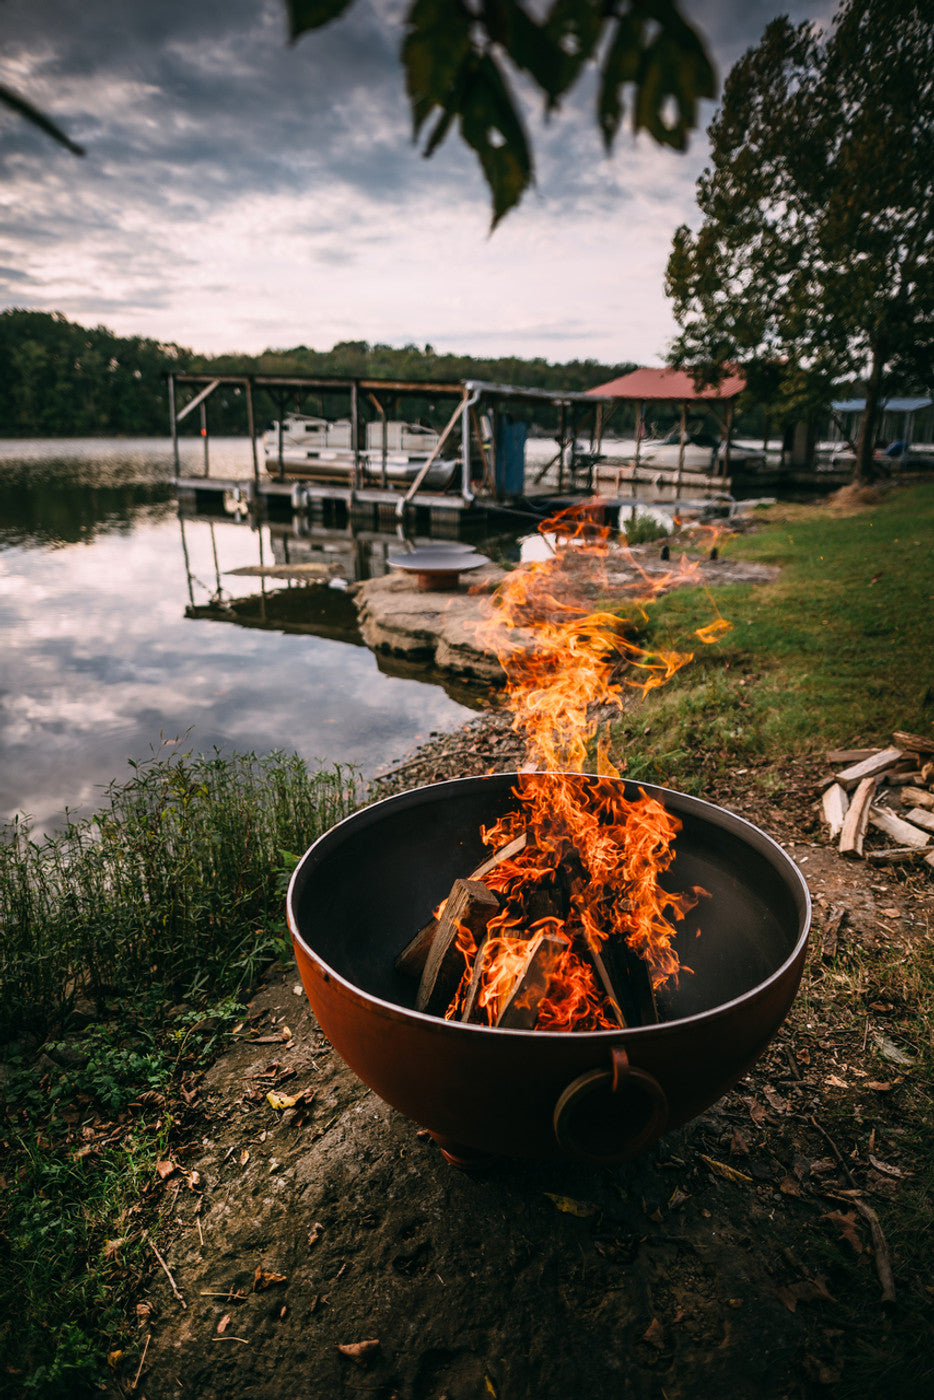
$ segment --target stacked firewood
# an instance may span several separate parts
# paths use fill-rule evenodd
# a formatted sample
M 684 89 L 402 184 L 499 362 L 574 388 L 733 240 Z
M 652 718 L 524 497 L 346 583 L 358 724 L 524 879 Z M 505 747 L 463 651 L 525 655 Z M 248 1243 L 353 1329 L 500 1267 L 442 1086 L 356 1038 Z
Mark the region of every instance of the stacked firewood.
M 511 1029 L 534 1029 L 569 946 L 590 970 L 605 1019 L 599 1024 L 620 1027 L 657 1023 L 659 1015 L 647 964 L 621 939 L 612 937 L 600 946 L 568 917 L 575 880 L 586 879 L 574 849 L 565 850 L 555 861 L 552 880 L 520 883 L 519 892 L 509 897 L 490 888 L 483 882 L 498 866 L 530 851 L 541 865 L 548 859 L 522 833 L 482 862 L 467 878 L 457 878 L 438 912 L 395 958 L 395 970 L 418 980 L 415 1008 L 425 1013 L 459 1021 Z M 491 937 L 491 923 L 505 910 L 510 911 L 508 941 L 523 954 L 514 980 L 490 1011 L 484 1008 L 481 995 L 486 969 L 485 950 Z M 690 908 L 705 892 L 698 887 L 681 901 Z M 465 954 L 463 939 L 466 933 L 471 950 Z
M 882 749 L 836 750 L 826 756 L 837 771 L 827 777 L 823 786 L 822 805 L 824 819 L 843 856 L 888 864 L 922 860 L 934 871 L 934 739 L 897 730 L 891 746 Z M 877 849 L 863 849 L 869 826 L 885 835 L 891 844 Z

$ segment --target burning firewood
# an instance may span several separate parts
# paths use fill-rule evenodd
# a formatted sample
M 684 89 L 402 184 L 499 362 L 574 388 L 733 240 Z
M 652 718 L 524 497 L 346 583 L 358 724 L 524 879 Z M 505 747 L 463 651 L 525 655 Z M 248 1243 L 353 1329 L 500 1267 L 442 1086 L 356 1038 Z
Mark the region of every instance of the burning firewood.
M 479 881 L 457 879 L 437 921 L 437 926 L 423 970 L 416 1000 L 417 1010 L 433 1014 L 443 1014 L 457 991 L 464 972 L 464 954 L 458 946 L 458 933 L 461 928 L 467 929 L 476 944 L 481 941 L 491 918 L 499 911 L 500 901 L 494 893 Z
M 547 994 L 558 963 L 566 948 L 566 941 L 559 936 L 551 933 L 542 933 L 534 941 L 525 967 L 516 980 L 507 999 L 498 1012 L 495 1023 L 499 1028 L 532 1029 L 538 1020 L 541 1004 Z

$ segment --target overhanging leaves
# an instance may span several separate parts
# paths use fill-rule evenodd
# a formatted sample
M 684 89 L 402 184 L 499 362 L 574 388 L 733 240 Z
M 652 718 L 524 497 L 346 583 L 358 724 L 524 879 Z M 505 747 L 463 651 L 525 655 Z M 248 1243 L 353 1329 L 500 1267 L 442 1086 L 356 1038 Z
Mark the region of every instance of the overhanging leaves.
M 289 23 L 290 38 L 294 41 L 304 33 L 320 28 L 337 18 L 352 4 L 354 0 L 285 0 Z
M 66 148 L 74 155 L 84 156 L 84 148 L 73 141 L 58 125 L 26 99 L 4 85 L 0 85 L 0 102 L 8 107 L 29 121 Z
M 517 203 L 532 179 L 532 160 L 525 134 L 505 81 L 494 59 L 485 54 L 478 62 L 464 93 L 460 116 L 460 128 L 465 141 L 478 155 L 493 201 L 492 228 Z
M 698 99 L 714 96 L 715 76 L 701 39 L 682 16 L 675 0 L 556 0 L 537 8 L 524 0 L 411 0 L 405 17 L 401 56 L 416 138 L 434 117 L 423 151 L 430 157 L 457 121 L 464 140 L 478 156 L 493 202 L 493 227 L 520 199 L 532 180 L 533 154 L 508 80 L 510 67 L 525 74 L 543 95 L 546 111 L 553 111 L 589 64 L 602 61 L 596 117 L 607 149 L 611 146 L 622 118 L 624 86 L 634 87 L 633 122 L 635 130 L 645 129 L 656 141 L 683 149 L 688 131 L 696 125 Z M 324 25 L 345 12 L 354 0 L 286 0 L 292 37 Z

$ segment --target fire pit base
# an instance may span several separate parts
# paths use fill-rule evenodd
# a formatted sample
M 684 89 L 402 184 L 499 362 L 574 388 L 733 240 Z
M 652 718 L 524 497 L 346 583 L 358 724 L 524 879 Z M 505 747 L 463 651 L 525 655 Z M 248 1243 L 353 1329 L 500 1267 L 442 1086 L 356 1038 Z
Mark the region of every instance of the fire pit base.
M 799 983 L 806 950 L 811 901 L 796 864 L 766 834 L 730 813 L 682 793 L 620 781 L 627 797 L 654 796 L 681 820 L 674 860 L 663 881 L 673 891 L 700 885 L 711 894 L 678 925 L 677 948 L 684 968 L 678 984 L 660 989 L 658 1025 L 585 1032 L 507 1030 L 446 1020 L 414 1010 L 414 985 L 394 969 L 395 959 L 451 888 L 454 879 L 475 869 L 486 853 L 479 833 L 516 805 L 517 773 L 439 783 L 385 799 L 341 822 L 309 848 L 293 875 L 286 904 L 296 957 L 307 995 L 323 1031 L 343 1059 L 379 1096 L 428 1130 L 451 1161 L 475 1164 L 477 1155 L 621 1162 L 647 1149 L 663 1132 L 695 1117 L 736 1083 L 762 1052 L 787 1014 Z M 580 774 L 572 780 L 586 786 L 599 780 Z
M 489 1169 L 498 1163 L 501 1159 L 500 1155 L 481 1152 L 463 1144 L 457 1143 L 434 1132 L 429 1131 L 429 1135 L 438 1147 L 446 1161 L 452 1166 L 467 1171 L 476 1171 Z

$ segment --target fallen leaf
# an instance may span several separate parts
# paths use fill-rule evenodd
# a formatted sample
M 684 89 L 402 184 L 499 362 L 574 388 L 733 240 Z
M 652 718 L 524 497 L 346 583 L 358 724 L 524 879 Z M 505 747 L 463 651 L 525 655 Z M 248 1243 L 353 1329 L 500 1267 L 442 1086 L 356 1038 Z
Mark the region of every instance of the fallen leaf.
M 747 1105 L 751 1119 L 757 1126 L 761 1126 L 768 1122 L 768 1110 L 764 1105 L 751 1098 L 746 1100 Z
M 117 1259 L 121 1248 L 126 1241 L 125 1237 L 118 1237 L 105 1242 L 103 1249 L 103 1256 L 105 1260 L 111 1261 Z
M 664 1346 L 664 1329 L 658 1318 L 653 1318 L 643 1335 L 643 1340 L 660 1351 Z
M 676 1186 L 667 1204 L 668 1211 L 675 1210 L 690 1198 L 690 1193 L 685 1192 L 679 1187 Z
M 789 1109 L 789 1102 L 775 1091 L 770 1086 L 766 1085 L 763 1089 L 763 1093 L 769 1104 L 775 1111 L 782 1114 L 786 1114 Z
M 854 1250 L 858 1254 L 863 1252 L 863 1243 L 857 1231 L 857 1215 L 855 1211 L 846 1212 L 828 1212 L 820 1217 L 838 1228 L 842 1237 Z
M 798 1182 L 793 1176 L 786 1176 L 779 1186 L 779 1191 L 785 1195 L 795 1197 L 800 1197 L 802 1192 Z
M 230 1324 L 232 1315 L 227 1313 L 222 1316 L 217 1325 L 216 1330 L 217 1335 L 222 1335 Z
M 308 1243 L 309 1247 L 314 1245 L 317 1242 L 324 1227 L 320 1223 L 316 1222 L 309 1233 L 308 1238 Z
M 749 1144 L 747 1139 L 743 1133 L 738 1128 L 734 1128 L 729 1149 L 731 1155 L 749 1155 Z
M 239 1160 L 241 1166 L 244 1166 L 249 1161 L 250 1153 L 248 1149 L 244 1148 L 241 1152 Z
M 825 1080 L 825 1084 L 832 1087 L 844 1089 L 850 1087 L 847 1081 L 835 1075 L 829 1075 Z
M 271 1107 L 276 1110 L 281 1110 L 293 1107 L 302 1097 L 301 1093 L 292 1095 L 279 1093 L 271 1091 L 266 1094 L 266 1098 Z
M 123 1350 L 115 1350 L 107 1353 L 107 1363 L 113 1370 L 117 1367 L 122 1358 L 123 1354 Z
M 548 1192 L 544 1192 L 545 1196 L 550 1199 L 559 1211 L 581 1218 L 587 1218 L 597 1213 L 598 1207 L 594 1203 L 575 1199 L 564 1195 Z
M 340 1353 L 361 1365 L 365 1365 L 380 1346 L 379 1339 L 373 1339 L 349 1344 L 338 1344 L 337 1348 Z
M 896 1166 L 887 1163 L 879 1159 L 871 1153 L 869 1155 L 869 1162 L 875 1169 L 885 1175 L 902 1179 L 912 1175 L 914 1173 L 904 1171 Z
M 286 1276 L 270 1270 L 265 1270 L 261 1265 L 257 1265 L 254 1274 L 252 1286 L 252 1292 L 260 1292 L 271 1286 L 287 1282 Z
M 777 1295 L 790 1312 L 795 1312 L 798 1303 L 822 1300 L 837 1302 L 828 1292 L 822 1275 L 812 1279 L 804 1279 L 790 1286 L 777 1289 Z
M 177 1169 L 177 1164 L 169 1159 L 158 1161 L 155 1165 L 155 1171 L 160 1179 L 164 1180 L 171 1176 Z
M 865 1087 L 878 1092 L 888 1092 L 893 1088 L 893 1084 L 887 1081 L 883 1082 L 877 1081 L 868 1081 Z
M 727 1164 L 719 1162 L 703 1154 L 697 1154 L 715 1174 L 727 1180 L 744 1183 L 752 1184 L 752 1178 Z
M 136 1305 L 136 1314 L 140 1322 L 148 1320 L 152 1313 L 152 1305 L 147 1302 L 141 1302 Z
M 908 1055 L 887 1037 L 879 1033 L 873 1033 L 872 1039 L 883 1057 L 893 1063 L 905 1066 L 913 1066 L 916 1062 L 915 1058 Z
M 496 1400 L 497 1392 L 489 1376 L 484 1375 L 485 1383 L 488 1394 L 489 1393 Z

